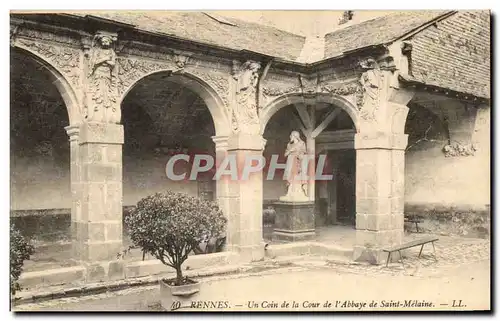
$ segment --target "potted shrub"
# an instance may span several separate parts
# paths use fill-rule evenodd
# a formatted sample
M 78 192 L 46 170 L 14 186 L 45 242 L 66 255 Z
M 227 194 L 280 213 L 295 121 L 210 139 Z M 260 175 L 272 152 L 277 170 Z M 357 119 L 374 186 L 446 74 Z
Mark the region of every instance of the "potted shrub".
M 133 243 L 140 248 L 176 271 L 176 277 L 172 279 L 159 279 L 162 306 L 166 309 L 180 308 L 179 304 L 172 307 L 173 302 L 189 303 L 193 295 L 199 292 L 200 288 L 199 282 L 183 276 L 182 267 L 188 256 L 202 241 L 221 236 L 225 228 L 226 219 L 216 202 L 204 200 L 182 193 L 166 192 L 152 195 L 144 198 L 139 201 L 136 207 L 126 219 L 130 238 Z
M 14 295 L 16 291 L 20 290 L 20 286 L 17 282 L 22 272 L 23 265 L 25 260 L 29 260 L 31 255 L 34 253 L 34 248 L 29 241 L 24 238 L 19 230 L 15 228 L 15 226 L 11 224 L 10 229 L 10 286 L 11 294 Z

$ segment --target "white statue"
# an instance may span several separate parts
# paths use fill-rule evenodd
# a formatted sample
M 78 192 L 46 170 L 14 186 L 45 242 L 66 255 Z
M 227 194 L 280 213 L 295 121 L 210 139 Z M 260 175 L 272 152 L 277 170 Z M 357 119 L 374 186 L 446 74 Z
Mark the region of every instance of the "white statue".
M 290 174 L 287 180 L 287 195 L 280 197 L 280 201 L 293 202 L 305 202 L 309 201 L 306 190 L 307 190 L 307 182 L 301 176 L 307 173 L 303 173 L 303 161 L 307 153 L 306 145 L 300 137 L 299 132 L 293 130 L 290 136 L 290 141 L 287 145 L 287 148 L 284 156 L 287 157 L 287 164 L 292 167 L 290 169 Z

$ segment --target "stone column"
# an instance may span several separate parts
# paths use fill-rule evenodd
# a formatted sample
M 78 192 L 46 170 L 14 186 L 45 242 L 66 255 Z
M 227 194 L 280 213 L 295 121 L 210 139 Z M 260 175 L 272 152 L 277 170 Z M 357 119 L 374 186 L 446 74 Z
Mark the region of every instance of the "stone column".
M 315 155 L 315 139 L 311 137 L 307 137 L 306 141 L 306 145 L 308 157 L 310 157 L 308 171 L 308 196 L 310 201 L 314 202 L 315 200 L 315 177 L 316 173 L 315 172 L 316 168 Z
M 238 133 L 231 135 L 228 139 L 228 155 L 235 158 L 237 163 L 239 176 L 237 180 L 226 177 L 224 181 L 218 183 L 218 187 L 227 193 L 228 207 L 229 212 L 228 215 L 229 220 L 228 227 L 228 249 L 239 252 L 242 261 L 255 261 L 264 258 L 264 245 L 262 231 L 263 191 L 262 171 L 255 172 L 250 174 L 247 179 L 242 180 L 241 175 L 243 167 L 247 158 L 252 157 L 261 157 L 263 152 L 265 141 L 261 135 Z
M 72 197 L 71 204 L 71 227 L 72 251 L 72 258 L 78 260 L 79 260 L 79 253 L 77 244 L 79 243 L 78 238 L 79 234 L 78 233 L 77 222 L 82 222 L 81 213 L 82 196 L 81 193 L 81 170 L 79 152 L 79 136 L 80 128 L 77 124 L 76 126 L 69 126 L 65 127 L 67 133 L 69 137 L 70 147 L 70 174 L 71 196 Z
M 338 175 L 338 155 L 336 151 L 330 152 L 328 154 L 332 168 L 332 172 L 333 178 L 331 181 L 328 181 L 328 223 L 333 224 L 337 224 L 337 197 Z
M 377 264 L 386 259 L 387 254 L 380 250 L 385 247 L 401 243 L 404 235 L 403 225 L 404 221 L 404 150 L 407 144 L 407 135 L 401 134 L 376 133 L 372 134 L 355 134 L 356 161 L 356 245 L 354 249 L 354 260 L 367 260 Z
M 216 180 L 216 195 L 219 206 L 228 220 L 226 230 L 226 241 L 225 250 L 229 251 L 233 250 L 232 246 L 238 242 L 234 239 L 238 236 L 233 233 L 229 233 L 237 228 L 234 227 L 235 221 L 230 209 L 230 181 L 228 176 L 222 176 L 221 179 Z M 228 136 L 213 136 L 212 139 L 215 143 L 216 155 L 215 165 L 217 170 L 221 167 L 220 166 L 228 154 Z
M 77 163 L 76 167 L 80 167 L 79 195 L 74 216 L 72 213 L 72 224 L 74 236 L 73 249 L 74 258 L 80 261 L 91 262 L 110 260 L 115 259 L 122 246 L 122 147 L 124 136 L 122 125 L 99 123 L 85 123 L 80 126 L 78 145 L 79 143 Z

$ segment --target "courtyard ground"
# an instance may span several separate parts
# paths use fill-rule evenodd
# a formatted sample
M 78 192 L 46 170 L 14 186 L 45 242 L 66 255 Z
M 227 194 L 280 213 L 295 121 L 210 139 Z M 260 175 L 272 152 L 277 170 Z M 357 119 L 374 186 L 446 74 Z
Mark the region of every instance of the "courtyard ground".
M 398 263 L 377 266 L 338 261 L 328 257 L 314 256 L 306 256 L 283 258 L 253 263 L 254 268 L 240 274 L 202 278 L 205 285 L 200 292 L 200 300 L 223 301 L 229 307 L 223 310 L 241 310 L 248 311 L 267 310 L 312 311 L 316 310 L 333 311 L 363 311 L 383 309 L 396 310 L 427 310 L 431 309 L 458 310 L 490 310 L 490 240 L 478 239 L 462 239 L 458 243 L 451 239 L 438 245 L 437 262 L 426 249 L 420 259 L 411 254 L 405 261 L 406 270 Z M 161 311 L 158 295 L 158 285 L 131 288 L 119 291 L 78 297 L 66 298 L 16 305 L 14 311 L 59 311 L 63 310 L 78 311 Z M 281 307 L 284 302 L 288 307 Z M 420 305 L 431 305 L 424 308 Z

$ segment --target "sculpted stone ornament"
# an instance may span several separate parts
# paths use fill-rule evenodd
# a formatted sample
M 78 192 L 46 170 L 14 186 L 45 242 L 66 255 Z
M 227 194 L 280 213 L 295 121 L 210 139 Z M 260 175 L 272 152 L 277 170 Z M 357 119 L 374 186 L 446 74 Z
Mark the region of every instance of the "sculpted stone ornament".
M 309 79 L 301 75 L 299 75 L 299 80 L 301 85 L 302 93 L 305 95 L 312 95 L 316 94 L 318 90 L 319 78 L 318 76 L 312 77 L 314 78 Z
M 360 81 L 356 80 L 351 82 L 338 84 L 325 84 L 320 87 L 321 92 L 336 94 L 336 95 L 343 96 L 355 95 L 355 100 L 358 110 L 362 109 L 363 99 L 363 88 Z
M 253 134 L 259 133 L 260 129 L 260 123 L 258 115 L 257 100 L 257 85 L 259 76 L 258 72 L 261 67 L 260 63 L 252 61 L 247 61 L 242 65 L 237 78 L 236 103 L 235 109 L 233 111 L 233 118 L 236 122 L 233 126 L 233 130 Z
M 382 88 L 383 79 L 383 75 L 377 63 L 374 59 L 369 59 L 365 61 L 360 63 L 361 67 L 369 69 L 363 73 L 360 80 L 361 85 L 363 89 L 363 100 L 361 113 L 361 117 L 366 120 L 375 120 L 375 115 L 380 103 L 380 95 Z
M 19 32 L 20 28 L 20 26 L 18 25 L 12 25 L 11 23 L 10 30 L 10 46 L 15 46 L 15 42 Z
M 304 181 L 301 177 L 303 174 L 302 162 L 307 152 L 305 144 L 300 137 L 299 132 L 293 130 L 290 136 L 290 141 L 287 145 L 287 148 L 285 152 L 285 157 L 287 157 L 287 164 L 290 164 L 290 175 L 287 180 L 287 195 L 280 197 L 280 201 L 287 202 L 308 202 L 309 200 L 307 193 L 307 181 Z
M 189 56 L 180 54 L 176 54 L 174 57 L 174 59 L 176 66 L 179 69 L 172 71 L 175 73 L 180 73 L 180 74 L 184 73 L 184 69 L 186 66 L 190 58 Z
M 472 144 L 464 145 L 457 142 L 448 145 L 444 146 L 443 150 L 446 158 L 447 157 L 469 156 L 470 156 L 474 155 L 476 151 L 476 147 Z
M 94 38 L 89 58 L 87 110 L 86 119 L 92 121 L 110 123 L 119 123 L 121 118 L 120 107 L 117 102 L 117 98 L 118 94 L 117 89 L 116 60 L 116 54 L 112 46 L 116 40 L 116 36 L 105 34 L 97 34 Z

